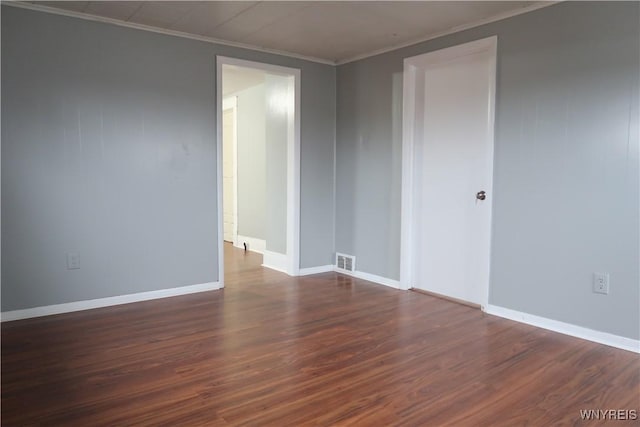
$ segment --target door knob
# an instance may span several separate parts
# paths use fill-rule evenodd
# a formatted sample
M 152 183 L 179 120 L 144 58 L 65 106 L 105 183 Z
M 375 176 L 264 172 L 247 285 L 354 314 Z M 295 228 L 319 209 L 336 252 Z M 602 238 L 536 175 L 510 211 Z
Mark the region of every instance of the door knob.
M 486 198 L 486 192 L 484 191 L 478 191 L 476 195 L 476 199 L 481 200 L 485 200 Z

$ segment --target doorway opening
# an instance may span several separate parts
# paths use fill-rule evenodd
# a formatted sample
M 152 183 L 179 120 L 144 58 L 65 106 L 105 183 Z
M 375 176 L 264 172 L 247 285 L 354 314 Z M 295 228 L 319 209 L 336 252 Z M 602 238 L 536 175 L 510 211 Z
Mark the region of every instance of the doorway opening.
M 218 236 L 218 267 L 220 284 L 224 287 L 225 261 L 230 272 L 259 265 L 296 276 L 299 270 L 299 196 L 300 70 L 219 56 L 217 60 L 217 78 Z
M 401 241 L 401 286 L 405 289 L 416 289 L 482 307 L 487 307 L 489 290 L 491 224 L 493 192 L 493 158 L 496 60 L 497 40 L 495 36 L 405 59 L 404 77 L 403 148 Z

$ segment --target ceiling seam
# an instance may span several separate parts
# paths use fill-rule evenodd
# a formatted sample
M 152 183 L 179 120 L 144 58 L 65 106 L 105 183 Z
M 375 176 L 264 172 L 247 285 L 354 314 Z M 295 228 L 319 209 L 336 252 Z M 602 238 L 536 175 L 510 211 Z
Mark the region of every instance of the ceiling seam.
M 308 5 L 306 5 L 300 9 L 291 12 L 266 24 L 262 26 L 258 29 L 244 36 L 244 40 L 245 39 L 252 36 L 268 27 L 277 23 L 283 19 L 285 19 L 295 14 L 304 10 L 305 10 L 311 6 L 309 3 Z M 327 61 L 331 61 L 335 66 L 335 61 L 331 60 L 327 60 Z
M 125 22 L 129 22 L 131 18 L 137 14 L 142 8 L 145 2 L 141 1 L 137 8 L 126 18 Z
M 234 15 L 228 19 L 215 26 L 212 30 L 216 31 L 215 30 L 238 17 L 239 16 L 250 10 L 255 7 L 262 2 L 258 1 L 253 4 L 247 8 L 242 10 Z
M 185 11 L 168 26 L 168 29 L 174 31 L 180 31 L 174 29 L 177 24 L 186 17 L 192 14 L 196 6 L 192 6 L 190 9 Z

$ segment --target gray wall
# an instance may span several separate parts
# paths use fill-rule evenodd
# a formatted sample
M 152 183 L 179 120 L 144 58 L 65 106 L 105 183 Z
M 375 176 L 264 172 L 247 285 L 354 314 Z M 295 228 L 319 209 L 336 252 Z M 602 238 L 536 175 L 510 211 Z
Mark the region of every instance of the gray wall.
M 338 67 L 336 250 L 357 256 L 358 270 L 394 279 L 399 278 L 401 115 L 403 58 L 497 34 L 498 38 L 498 68 L 490 303 L 634 339 L 640 338 L 638 102 L 639 57 L 639 3 L 580 3 L 568 2 Z M 608 297 L 591 293 L 592 272 L 610 272 L 612 289 Z
M 2 5 L 2 311 L 218 281 L 217 263 L 215 125 L 215 58 L 217 54 L 301 69 L 301 189 L 307 195 L 301 202 L 301 268 L 330 263 L 333 251 L 333 171 L 325 165 L 334 163 L 335 101 L 335 67 L 259 52 L 223 46 Z M 81 270 L 66 270 L 65 252 L 80 252 Z
M 238 155 L 237 159 L 238 175 L 238 234 L 244 236 L 265 240 L 266 181 L 265 110 L 265 84 L 260 84 L 237 93 L 237 147 Z
M 265 218 L 266 226 L 266 247 L 268 251 L 286 254 L 287 250 L 287 178 L 288 120 L 287 111 L 282 109 L 282 104 L 278 101 L 287 96 L 288 78 L 286 77 L 266 74 L 265 79 L 266 125 L 265 129 L 266 153 L 266 180 L 267 194 Z

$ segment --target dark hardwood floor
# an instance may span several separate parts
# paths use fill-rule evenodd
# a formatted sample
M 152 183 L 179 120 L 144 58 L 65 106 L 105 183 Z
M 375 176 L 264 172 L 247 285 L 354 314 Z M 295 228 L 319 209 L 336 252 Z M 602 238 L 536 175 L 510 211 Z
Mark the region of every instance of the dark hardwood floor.
M 296 426 L 307 425 L 507 426 L 604 425 L 580 420 L 580 409 L 640 409 L 640 355 L 634 354 L 487 315 L 479 310 L 419 293 L 396 290 L 332 273 L 296 278 L 260 267 L 261 256 L 227 248 L 226 286 L 223 290 L 2 324 L 2 426 L 33 425 L 162 425 L 181 426 L 204 425 Z

